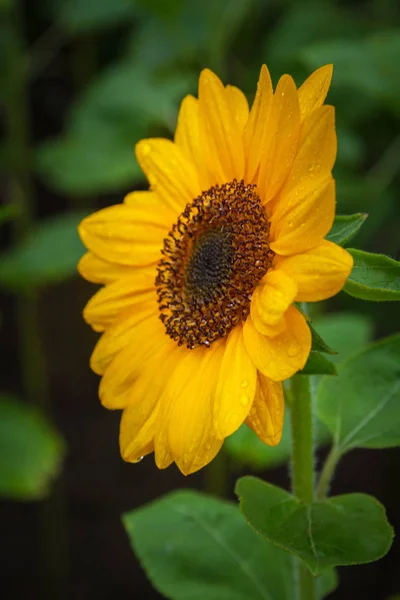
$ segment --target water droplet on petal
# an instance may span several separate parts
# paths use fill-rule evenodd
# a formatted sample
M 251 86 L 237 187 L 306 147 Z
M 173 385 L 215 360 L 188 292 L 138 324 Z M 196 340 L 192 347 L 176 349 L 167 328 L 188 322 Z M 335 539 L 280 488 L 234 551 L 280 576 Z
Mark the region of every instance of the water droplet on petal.
M 243 380 L 241 383 L 241 388 L 245 389 L 246 388 L 248 387 L 249 383 L 247 380 Z
M 244 394 L 242 395 L 241 396 L 240 401 L 243 406 L 246 406 L 248 404 L 249 400 L 249 396 Z
M 299 345 L 296 343 L 291 343 L 288 348 L 287 352 L 289 356 L 289 357 L 293 357 L 297 355 L 299 352 Z
M 137 463 L 138 463 L 142 461 L 144 457 L 142 456 L 139 457 L 135 460 L 132 462 Z

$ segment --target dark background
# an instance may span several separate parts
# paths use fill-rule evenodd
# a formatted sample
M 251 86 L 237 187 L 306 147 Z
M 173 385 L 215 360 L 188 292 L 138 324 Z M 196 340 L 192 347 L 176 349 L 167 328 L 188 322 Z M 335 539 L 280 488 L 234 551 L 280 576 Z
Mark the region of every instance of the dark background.
M 329 100 L 336 105 L 340 153 L 335 170 L 338 186 L 338 213 L 368 212 L 370 216 L 356 241 L 358 247 L 395 256 L 399 249 L 400 87 L 400 10 L 398 0 L 375 0 L 370 2 L 226 0 L 200 3 L 193 0 L 47 0 L 1 3 L 0 44 L 2 72 L 0 83 L 4 140 L 0 150 L 0 161 L 8 175 L 2 182 L 5 203 L 22 203 L 15 217 L 1 226 L 1 248 L 6 257 L 32 233 L 40 220 L 58 216 L 68 229 L 67 241 L 45 246 L 40 259 L 43 264 L 63 253 L 68 257 L 61 273 L 42 275 L 25 291 L 26 273 L 14 271 L 18 286 L 2 277 L 1 388 L 41 407 L 65 441 L 65 459 L 51 495 L 42 501 L 1 500 L 0 521 L 2 543 L 0 588 L 7 598 L 137 599 L 158 597 L 132 553 L 120 520 L 121 513 L 144 504 L 170 490 L 187 487 L 216 491 L 211 467 L 185 479 L 175 467 L 159 472 L 150 456 L 138 465 L 123 464 L 118 451 L 119 414 L 103 410 L 97 399 L 98 378 L 89 371 L 88 360 L 97 337 L 82 321 L 81 310 L 96 288 L 75 276 L 75 263 L 82 251 L 74 232 L 79 218 L 95 209 L 121 201 L 126 192 L 145 185 L 131 151 L 142 136 L 172 135 L 180 99 L 188 92 L 195 93 L 199 70 L 208 65 L 225 81 L 242 87 L 251 102 L 262 61 L 269 65 L 275 84 L 280 73 L 291 72 L 298 84 L 319 65 L 334 62 L 335 74 Z M 400 532 L 400 451 L 354 451 L 341 461 L 332 493 L 361 491 L 375 495 L 386 507 L 391 524 Z M 373 565 L 339 569 L 341 587 L 330 598 L 384 600 L 400 590 L 400 543 L 396 540 L 388 556 Z M 322 306 L 325 313 L 343 309 L 368 315 L 375 321 L 375 337 L 387 335 L 399 328 L 396 304 L 376 305 L 342 296 Z M 233 499 L 234 482 L 241 469 L 229 458 L 218 465 L 229 469 L 224 492 Z M 268 481 L 289 487 L 287 466 L 261 473 Z

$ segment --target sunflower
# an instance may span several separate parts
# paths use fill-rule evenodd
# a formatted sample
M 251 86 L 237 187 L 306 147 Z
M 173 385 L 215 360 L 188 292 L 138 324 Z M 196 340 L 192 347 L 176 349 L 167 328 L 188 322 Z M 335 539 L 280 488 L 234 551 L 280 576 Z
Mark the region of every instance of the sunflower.
M 305 318 L 292 303 L 322 301 L 341 290 L 352 268 L 352 258 L 345 250 L 324 238 L 332 226 L 335 213 L 335 184 L 331 172 L 337 154 L 333 106 L 323 105 L 333 73 L 331 64 L 316 70 L 298 90 L 291 76 L 282 75 L 274 92 L 267 66 L 262 66 L 253 105 L 250 110 L 245 95 L 236 87 L 224 84 L 207 68 L 200 74 L 198 97 L 186 96 L 181 104 L 174 141 L 166 139 L 144 139 L 136 145 L 136 157 L 149 182 L 150 190 L 131 192 L 120 205 L 105 208 L 82 220 L 78 231 L 88 251 L 80 261 L 79 271 L 86 280 L 104 285 L 88 302 L 83 316 L 93 329 L 102 333 L 91 357 L 91 368 L 102 377 L 99 390 L 100 402 L 109 409 L 123 409 L 120 431 L 121 457 L 133 463 L 154 451 L 157 466 L 162 469 L 175 462 L 184 475 L 194 472 L 214 459 L 225 439 L 245 422 L 265 444 L 277 445 L 281 438 L 284 414 L 283 382 L 305 366 L 311 347 L 311 333 Z

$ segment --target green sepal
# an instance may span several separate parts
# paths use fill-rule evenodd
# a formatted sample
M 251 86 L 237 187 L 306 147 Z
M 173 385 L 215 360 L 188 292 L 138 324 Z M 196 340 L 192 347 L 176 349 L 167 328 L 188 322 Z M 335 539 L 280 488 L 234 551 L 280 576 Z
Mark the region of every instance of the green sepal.
M 322 354 L 318 352 L 312 350 L 305 365 L 303 369 L 298 372 L 298 374 L 305 375 L 337 375 L 337 372 L 335 364 L 329 360 Z
M 354 249 L 348 249 L 354 260 L 354 266 L 343 289 L 347 293 L 352 296 L 360 299 L 372 301 L 393 301 L 400 300 L 400 262 L 381 254 L 376 254 Z
M 336 215 L 332 228 L 326 238 L 330 241 L 335 243 L 341 246 L 345 246 L 356 234 L 359 230 L 369 215 L 365 213 L 357 213 L 350 215 Z

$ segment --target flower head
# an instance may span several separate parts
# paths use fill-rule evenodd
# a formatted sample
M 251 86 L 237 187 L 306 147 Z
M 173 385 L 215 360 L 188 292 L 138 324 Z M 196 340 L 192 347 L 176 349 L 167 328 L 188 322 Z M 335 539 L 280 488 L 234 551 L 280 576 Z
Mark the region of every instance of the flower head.
M 136 157 L 150 184 L 150 191 L 130 193 L 122 204 L 106 208 L 83 220 L 78 231 L 89 252 L 80 260 L 79 271 L 89 281 L 104 284 L 85 307 L 84 318 L 101 336 L 91 357 L 91 368 L 102 377 L 99 394 L 104 407 L 123 410 L 120 437 L 122 458 L 133 463 L 153 451 L 159 469 L 175 461 L 184 475 L 196 471 L 212 460 L 226 438 L 244 422 L 266 443 L 274 446 L 281 440 L 284 406 L 281 382 L 305 366 L 311 347 L 311 334 L 306 320 L 292 302 L 324 300 L 339 292 L 352 268 L 352 258 L 345 250 L 324 239 L 333 224 L 335 209 L 335 186 L 331 171 L 337 154 L 333 107 L 323 105 L 330 84 L 332 69 L 329 65 L 314 72 L 298 90 L 290 76 L 281 77 L 274 93 L 267 68 L 262 67 L 252 110 L 239 88 L 225 85 L 208 69 L 200 74 L 198 99 L 188 95 L 182 102 L 174 141 L 147 138 L 136 145 Z

